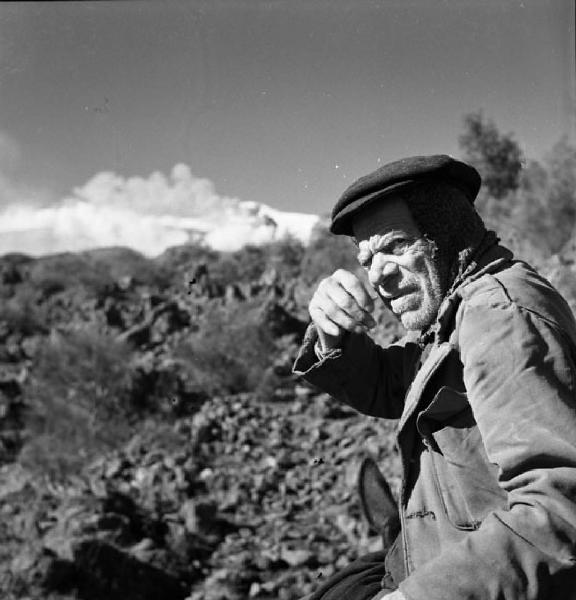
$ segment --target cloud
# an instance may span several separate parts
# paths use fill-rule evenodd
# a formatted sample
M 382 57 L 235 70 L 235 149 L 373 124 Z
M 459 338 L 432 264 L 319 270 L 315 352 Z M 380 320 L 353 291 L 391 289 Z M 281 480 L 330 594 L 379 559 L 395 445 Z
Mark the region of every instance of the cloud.
M 40 208 L 10 206 L 0 217 L 0 254 L 11 252 L 22 252 L 27 254 L 38 255 L 68 251 L 75 252 L 97 247 L 116 246 L 128 246 L 149 255 L 156 255 L 169 246 L 185 243 L 188 239 L 187 233 L 174 228 L 165 228 L 160 226 L 155 218 L 120 209 L 112 210 L 96 206 L 81 201 L 56 207 Z
M 214 229 L 207 233 L 204 239 L 205 243 L 211 247 L 223 251 L 234 251 L 248 244 L 259 245 L 269 242 L 276 238 L 276 224 L 262 221 L 256 223 L 254 220 L 242 221 L 238 219 L 224 224 Z
M 218 217 L 227 212 L 234 211 L 239 203 L 238 199 L 219 196 L 215 190 L 214 184 L 208 179 L 195 177 L 187 165 L 176 164 L 168 177 L 159 172 L 154 172 L 148 178 L 136 177 L 125 178 L 110 172 L 103 172 L 96 175 L 83 186 L 75 189 L 72 201 L 80 199 L 94 205 L 116 209 L 124 209 L 147 215 L 167 215 L 187 217 Z
M 289 233 L 299 236 L 305 241 L 317 219 L 315 216 L 280 212 L 256 203 L 218 195 L 212 182 L 207 179 L 195 177 L 188 166 L 178 163 L 167 176 L 157 171 L 146 178 L 138 177 L 125 178 L 112 172 L 100 172 L 60 202 L 50 207 L 36 208 L 13 203 L 0 214 L 0 254 L 16 251 L 34 255 L 66 251 L 80 251 L 96 247 L 115 246 L 128 246 L 149 256 L 156 256 L 169 247 L 200 239 L 217 250 L 235 250 L 246 244 L 262 244 Z

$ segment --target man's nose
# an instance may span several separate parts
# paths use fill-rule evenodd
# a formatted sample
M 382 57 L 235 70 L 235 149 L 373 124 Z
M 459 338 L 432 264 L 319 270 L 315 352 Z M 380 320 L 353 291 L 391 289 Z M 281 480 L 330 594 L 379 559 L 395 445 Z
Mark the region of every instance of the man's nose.
M 383 285 L 392 277 L 398 273 L 398 266 L 396 263 L 381 255 L 376 254 L 373 258 L 368 275 L 369 280 L 372 286 L 377 287 Z

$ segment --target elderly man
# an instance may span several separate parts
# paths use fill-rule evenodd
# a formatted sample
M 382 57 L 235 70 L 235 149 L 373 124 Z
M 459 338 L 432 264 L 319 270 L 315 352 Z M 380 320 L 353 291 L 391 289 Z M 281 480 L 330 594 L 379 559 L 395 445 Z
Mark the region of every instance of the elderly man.
M 546 280 L 500 245 L 494 233 L 488 231 L 472 205 L 480 187 L 480 177 L 473 167 L 444 155 L 411 157 L 385 166 L 348 187 L 333 209 L 331 232 L 351 236 L 358 246 L 358 260 L 367 273 L 369 287 L 350 271 L 338 270 L 320 283 L 308 307 L 312 321 L 293 370 L 307 380 L 366 415 L 399 420 L 398 444 L 404 470 L 399 501 L 401 532 L 384 557 L 377 554 L 360 559 L 332 578 L 310 597 L 316 600 L 366 600 L 373 598 L 417 600 L 497 600 L 576 599 L 576 324 L 567 303 Z M 365 332 L 375 324 L 371 314 L 379 297 L 409 331 L 406 338 L 385 348 L 376 345 Z

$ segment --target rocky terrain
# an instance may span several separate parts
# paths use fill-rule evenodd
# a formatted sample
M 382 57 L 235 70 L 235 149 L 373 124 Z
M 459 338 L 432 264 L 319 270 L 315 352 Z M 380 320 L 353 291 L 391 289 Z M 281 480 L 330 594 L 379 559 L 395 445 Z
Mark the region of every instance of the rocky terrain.
M 0 444 L 0 588 L 4 599 L 152 600 L 158 598 L 205 600 L 252 598 L 296 599 L 361 553 L 378 547 L 379 539 L 363 520 L 355 488 L 359 462 L 366 452 L 376 456 L 395 489 L 399 483 L 392 424 L 364 417 L 304 384 L 290 372 L 306 323 L 305 302 L 326 257 L 337 257 L 333 248 L 320 245 L 308 251 L 293 241 L 226 256 L 189 246 L 173 249 L 155 261 L 123 248 L 38 258 L 12 254 L 0 258 Z M 386 338 L 397 334 L 397 327 L 384 318 L 380 333 Z
M 192 244 L 173 248 L 153 260 L 124 247 L 34 258 L 16 253 L 0 257 L 0 588 L 2 598 L 50 600 L 238 600 L 246 598 L 296 600 L 313 589 L 322 580 L 364 552 L 378 549 L 380 540 L 363 520 L 355 487 L 359 464 L 367 452 L 375 457 L 395 492 L 398 488 L 398 462 L 394 442 L 394 424 L 362 416 L 298 380 L 290 371 L 307 323 L 306 305 L 319 279 L 338 267 L 355 268 L 348 243 L 319 232 L 307 248 L 292 239 L 225 254 Z M 576 309 L 573 249 L 537 264 Z M 380 310 L 374 337 L 384 344 L 402 335 L 396 322 Z
M 272 402 L 256 402 L 251 394 L 215 398 L 203 404 L 198 413 L 161 429 L 154 423 L 133 437 L 126 445 L 91 463 L 77 479 L 64 486 L 42 485 L 16 463 L 3 468 L 1 497 L 3 518 L 1 587 L 14 598 L 191 598 L 195 599 L 254 598 L 295 598 L 310 591 L 316 580 L 329 575 L 364 551 L 378 546 L 379 538 L 371 537 L 361 517 L 354 489 L 359 460 L 367 450 L 377 455 L 394 483 L 397 473 L 389 426 L 359 416 L 304 387 L 294 386 Z

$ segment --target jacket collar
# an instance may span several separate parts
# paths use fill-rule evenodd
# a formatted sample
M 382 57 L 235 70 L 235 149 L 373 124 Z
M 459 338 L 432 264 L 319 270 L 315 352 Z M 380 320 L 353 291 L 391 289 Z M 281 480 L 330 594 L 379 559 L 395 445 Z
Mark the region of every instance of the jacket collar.
M 462 299 L 461 292 L 463 287 L 476 280 L 486 274 L 498 271 L 506 264 L 510 263 L 513 259 L 513 252 L 498 244 L 499 240 L 494 231 L 488 231 L 466 264 L 461 270 L 461 274 L 457 276 L 444 298 L 439 309 L 435 322 L 425 331 L 420 335 L 418 343 L 423 347 L 434 341 L 441 342 L 447 340 L 456 311 Z

